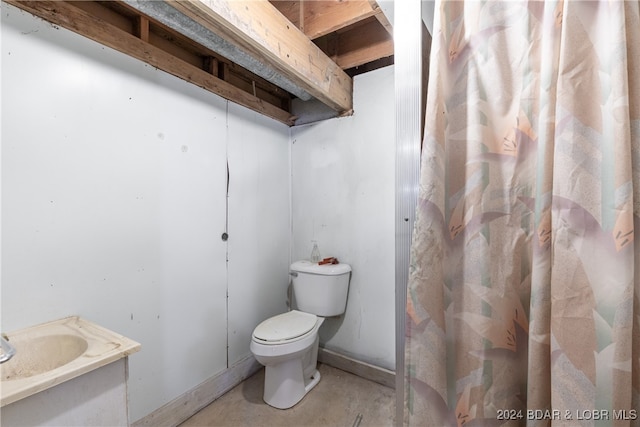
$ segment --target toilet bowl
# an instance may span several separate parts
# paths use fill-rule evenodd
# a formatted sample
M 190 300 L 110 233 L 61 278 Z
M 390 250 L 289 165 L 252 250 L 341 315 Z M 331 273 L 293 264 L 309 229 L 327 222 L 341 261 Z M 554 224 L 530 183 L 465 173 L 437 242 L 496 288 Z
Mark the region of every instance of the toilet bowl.
M 300 401 L 320 380 L 320 374 L 317 369 L 317 358 L 319 342 L 318 330 L 324 321 L 324 317 L 340 315 L 345 311 L 351 267 L 346 264 L 325 266 L 307 261 L 299 261 L 291 265 L 291 274 L 293 278 L 293 291 L 298 303 L 298 309 L 274 316 L 260 323 L 253 332 L 250 349 L 258 362 L 265 366 L 265 381 L 263 399 L 268 405 L 281 409 L 290 408 Z
M 264 401 L 271 406 L 281 409 L 290 408 L 300 401 L 320 380 L 320 373 L 316 370 L 319 338 L 318 331 L 325 318 L 294 310 L 268 319 L 260 324 L 253 333 L 250 349 L 258 362 L 265 366 L 265 385 L 263 397 Z

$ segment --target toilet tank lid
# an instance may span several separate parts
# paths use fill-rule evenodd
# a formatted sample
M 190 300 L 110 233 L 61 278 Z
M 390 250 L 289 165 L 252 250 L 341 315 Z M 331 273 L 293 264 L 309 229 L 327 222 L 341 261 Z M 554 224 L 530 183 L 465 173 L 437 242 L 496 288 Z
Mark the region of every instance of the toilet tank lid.
M 350 265 L 341 263 L 339 264 L 330 264 L 318 265 L 318 263 L 313 262 L 306 260 L 300 260 L 302 261 L 297 261 L 291 264 L 290 269 L 292 271 L 299 272 L 322 275 L 339 275 L 348 273 L 352 271 Z

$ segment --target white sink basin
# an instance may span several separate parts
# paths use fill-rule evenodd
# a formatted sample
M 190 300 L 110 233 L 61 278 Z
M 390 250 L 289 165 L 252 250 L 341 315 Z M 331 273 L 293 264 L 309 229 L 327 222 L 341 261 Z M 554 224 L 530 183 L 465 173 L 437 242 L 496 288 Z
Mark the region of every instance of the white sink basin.
M 82 337 L 67 334 L 63 335 L 57 334 L 32 338 L 25 336 L 19 336 L 11 341 L 17 352 L 10 360 L 0 365 L 0 378 L 4 381 L 26 378 L 61 367 L 81 356 L 88 349 L 88 342 Z
M 4 406 L 99 368 L 134 353 L 140 349 L 140 344 L 128 338 L 81 318 L 74 316 L 8 333 L 9 342 L 16 350 L 16 354 L 9 360 L 0 365 L 0 406 Z

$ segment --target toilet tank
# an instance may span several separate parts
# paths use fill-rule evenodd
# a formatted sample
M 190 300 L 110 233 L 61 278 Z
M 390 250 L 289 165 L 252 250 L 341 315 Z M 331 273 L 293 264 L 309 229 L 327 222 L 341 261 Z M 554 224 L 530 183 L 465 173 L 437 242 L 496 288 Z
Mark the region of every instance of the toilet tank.
M 290 268 L 294 296 L 299 310 L 324 317 L 336 316 L 345 312 L 351 271 L 349 264 L 330 264 L 320 265 L 310 261 L 305 260 L 294 262 Z

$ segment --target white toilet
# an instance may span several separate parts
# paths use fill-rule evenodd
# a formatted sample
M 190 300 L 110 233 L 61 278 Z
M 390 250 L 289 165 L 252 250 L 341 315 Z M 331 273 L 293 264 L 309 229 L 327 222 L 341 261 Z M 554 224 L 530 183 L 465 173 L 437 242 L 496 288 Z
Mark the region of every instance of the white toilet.
M 345 312 L 351 268 L 348 264 L 331 264 L 321 265 L 307 261 L 297 261 L 291 265 L 290 272 L 292 276 L 293 290 L 298 309 L 274 316 L 260 323 L 253 332 L 250 348 L 257 361 L 265 366 L 265 382 L 263 399 L 268 405 L 281 409 L 290 408 L 300 401 L 320 380 L 320 375 L 317 369 L 318 339 L 318 331 L 325 317 L 336 316 Z

